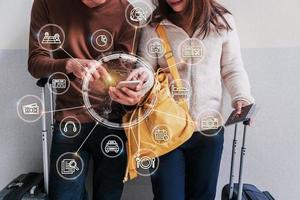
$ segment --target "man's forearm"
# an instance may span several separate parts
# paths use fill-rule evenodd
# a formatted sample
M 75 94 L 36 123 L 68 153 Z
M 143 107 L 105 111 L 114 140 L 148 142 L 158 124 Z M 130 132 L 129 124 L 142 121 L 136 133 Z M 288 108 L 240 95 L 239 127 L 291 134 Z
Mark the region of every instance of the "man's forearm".
M 44 56 L 33 56 L 28 59 L 28 69 L 30 73 L 33 77 L 38 78 L 46 77 L 50 75 L 55 72 L 61 72 L 66 73 L 66 64 L 68 59 L 55 59 Z

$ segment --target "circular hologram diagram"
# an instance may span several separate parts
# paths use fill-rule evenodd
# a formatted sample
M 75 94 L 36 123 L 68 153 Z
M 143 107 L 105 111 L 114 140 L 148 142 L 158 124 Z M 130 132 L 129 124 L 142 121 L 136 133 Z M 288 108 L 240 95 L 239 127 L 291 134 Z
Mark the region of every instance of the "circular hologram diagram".
M 146 118 L 152 111 L 152 107 L 156 101 L 156 97 L 152 98 L 149 104 L 149 109 L 146 109 L 141 115 L 134 118 L 132 120 L 130 123 L 123 123 L 121 119 L 122 117 L 128 110 L 123 108 L 124 106 L 113 101 L 110 97 L 108 91 L 110 87 L 116 88 L 117 84 L 121 81 L 125 81 L 128 77 L 133 71 L 138 69 L 138 71 L 143 70 L 147 73 L 148 81 L 154 82 L 154 73 L 150 65 L 140 58 L 134 55 L 122 53 L 115 53 L 103 57 L 97 61 L 101 64 L 96 66 L 99 67 L 91 68 L 89 69 L 83 81 L 82 91 L 84 104 L 89 114 L 98 122 L 102 124 L 111 128 L 121 129 L 133 126 L 137 124 Z M 95 71 L 100 70 L 99 66 L 104 67 L 108 71 L 109 75 L 108 77 L 103 77 L 97 82 L 90 82 L 91 76 Z M 147 81 L 143 84 L 147 86 Z

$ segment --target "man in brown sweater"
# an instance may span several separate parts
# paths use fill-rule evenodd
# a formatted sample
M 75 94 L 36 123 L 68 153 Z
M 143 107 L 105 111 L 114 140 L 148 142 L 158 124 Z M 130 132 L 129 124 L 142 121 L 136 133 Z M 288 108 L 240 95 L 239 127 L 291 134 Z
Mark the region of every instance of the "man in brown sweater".
M 57 95 L 56 100 L 55 124 L 52 142 L 50 161 L 50 198 L 54 200 L 78 200 L 87 199 L 85 187 L 85 181 L 90 157 L 94 159 L 93 190 L 93 198 L 99 200 L 116 200 L 121 198 L 123 187 L 122 182 L 126 165 L 126 156 L 124 148 L 118 157 L 111 158 L 103 154 L 101 143 L 106 136 L 112 134 L 120 138 L 124 144 L 126 140 L 123 130 L 113 130 L 100 125 L 96 126 L 94 121 L 83 106 L 82 93 L 82 81 L 87 70 L 94 66 L 98 69 L 93 74 L 90 84 L 91 88 L 96 88 L 101 91 L 105 90 L 104 80 L 108 74 L 107 69 L 94 60 L 109 52 L 119 51 L 128 52 L 135 52 L 134 42 L 135 28 L 126 22 L 125 12 L 129 4 L 126 0 L 35 0 L 32 8 L 30 30 L 29 57 L 28 61 L 29 71 L 35 78 L 48 77 L 55 73 L 71 74 L 77 78 L 70 81 L 70 88 L 65 92 Z M 67 117 L 77 118 L 81 125 L 80 133 L 75 137 L 67 137 L 62 133 L 60 122 Z M 111 42 L 108 48 L 100 49 L 91 43 L 91 39 L 98 30 L 105 30 L 104 34 L 109 33 L 104 39 L 99 35 L 100 42 Z M 122 93 L 122 99 L 118 102 L 127 105 L 136 104 L 140 99 L 139 95 L 127 96 Z M 91 97 L 92 104 L 99 108 L 107 98 L 107 93 Z M 64 156 L 69 152 L 78 152 L 81 163 L 71 162 L 79 160 Z M 43 45 L 52 40 L 54 47 L 57 43 L 61 43 L 60 47 L 50 50 Z M 40 36 L 46 26 L 53 28 L 42 34 L 43 38 L 42 43 Z M 120 91 L 113 88 L 111 92 L 116 96 Z M 57 38 L 53 29 L 61 33 Z M 72 169 L 68 173 L 60 171 L 64 169 Z M 76 177 L 68 176 L 73 173 L 79 173 Z M 97 41 L 96 45 L 103 46 Z M 110 141 L 109 145 L 116 144 Z

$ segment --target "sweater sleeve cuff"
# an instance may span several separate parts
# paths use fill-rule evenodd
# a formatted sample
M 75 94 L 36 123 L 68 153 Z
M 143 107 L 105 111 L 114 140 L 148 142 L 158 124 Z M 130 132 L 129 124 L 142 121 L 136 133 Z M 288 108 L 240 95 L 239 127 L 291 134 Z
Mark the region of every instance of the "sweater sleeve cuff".
M 60 72 L 66 74 L 67 74 L 66 67 L 67 61 L 70 59 L 56 59 L 53 64 L 54 72 Z
M 232 99 L 232 107 L 234 108 L 236 102 L 239 101 L 245 101 L 250 104 L 251 104 L 255 103 L 255 99 L 251 96 L 238 96 Z

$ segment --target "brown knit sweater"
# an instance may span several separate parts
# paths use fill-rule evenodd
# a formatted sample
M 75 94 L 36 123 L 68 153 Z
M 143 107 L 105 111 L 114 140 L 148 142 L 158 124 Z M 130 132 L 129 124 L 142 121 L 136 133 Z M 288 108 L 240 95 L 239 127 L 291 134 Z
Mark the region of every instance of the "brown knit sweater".
M 37 34 L 42 27 L 47 24 L 57 24 L 65 31 L 65 39 L 62 48 L 75 58 L 88 59 L 96 59 L 105 53 L 117 51 L 130 52 L 135 51 L 133 44 L 135 29 L 126 22 L 125 11 L 129 3 L 125 0 L 109 0 L 99 6 L 93 8 L 89 8 L 79 0 L 35 0 L 32 8 L 30 30 L 29 51 L 28 68 L 33 77 L 38 78 L 47 77 L 55 72 L 61 72 L 66 73 L 65 65 L 68 59 L 72 59 L 62 50 L 53 51 L 53 57 L 51 57 L 49 52 L 40 46 L 37 38 Z M 81 92 L 82 84 L 81 80 L 76 79 L 71 82 L 70 87 L 67 92 L 61 95 L 57 95 L 56 100 L 56 109 L 58 110 L 84 106 Z M 105 52 L 101 53 L 92 47 L 90 39 L 93 33 L 100 29 L 104 29 L 110 32 L 113 37 L 113 45 Z M 83 108 L 60 111 L 55 113 L 55 119 L 59 121 L 68 116 L 73 116 L 80 120 L 80 122 L 84 123 L 93 121 L 92 120 L 84 107 Z M 91 92 L 90 102 L 96 107 L 100 108 L 107 99 L 107 94 L 102 86 L 103 92 L 93 96 L 93 90 Z M 102 84 L 97 81 L 90 88 L 101 88 Z

